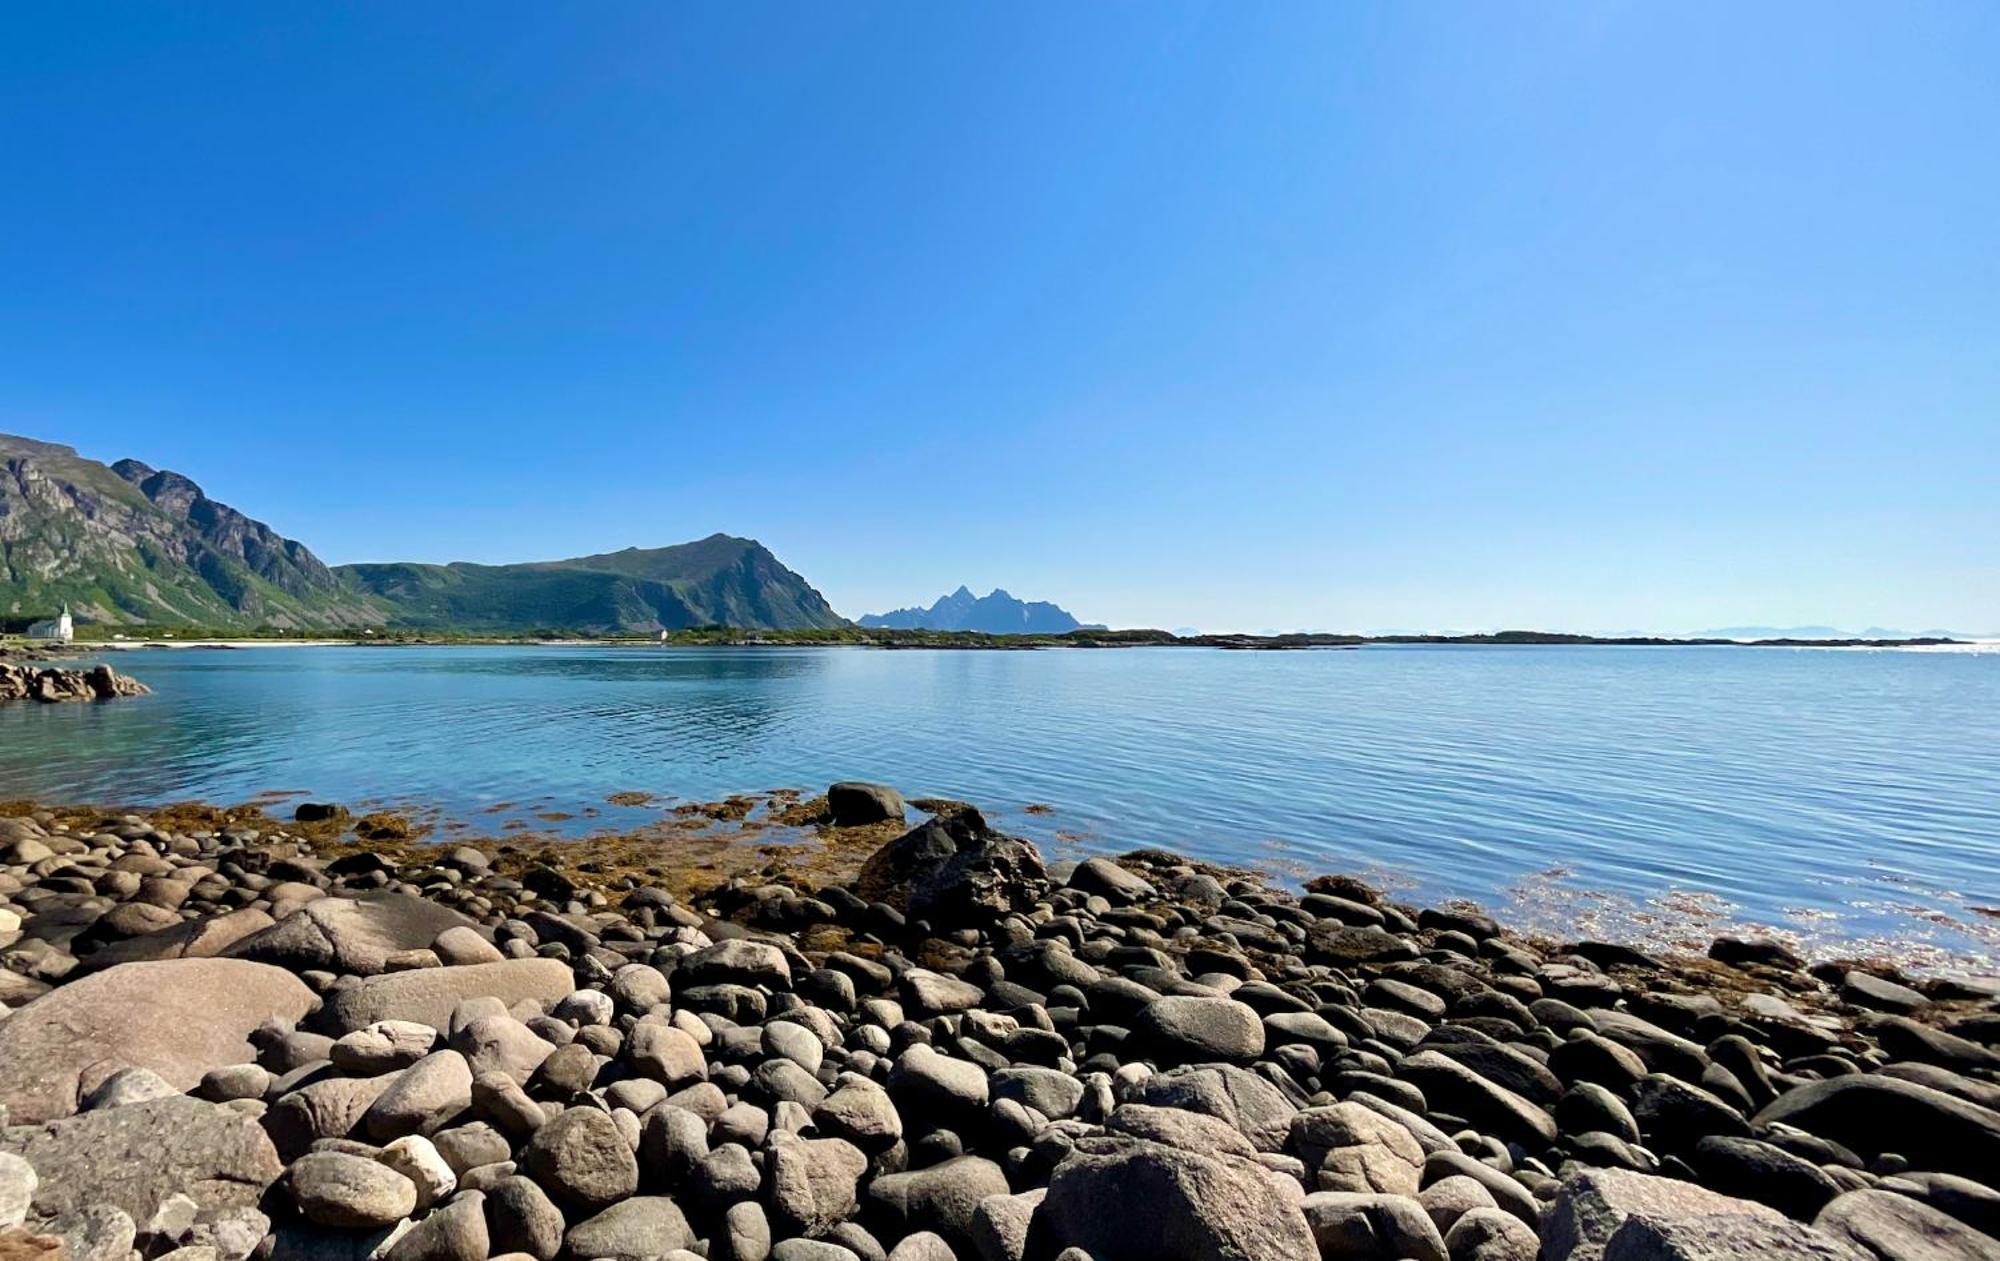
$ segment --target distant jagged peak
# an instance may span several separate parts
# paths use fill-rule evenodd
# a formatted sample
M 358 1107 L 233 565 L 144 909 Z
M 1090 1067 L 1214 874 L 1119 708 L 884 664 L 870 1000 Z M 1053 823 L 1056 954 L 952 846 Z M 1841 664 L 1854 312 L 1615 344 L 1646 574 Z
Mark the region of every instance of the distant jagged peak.
M 919 607 L 899 608 L 883 614 L 866 615 L 859 619 L 859 625 L 872 628 L 971 631 L 1000 634 L 1057 634 L 1089 627 L 1058 606 L 1046 601 L 1022 601 L 997 585 L 986 597 L 975 596 L 969 586 L 962 583 L 955 591 L 939 599 L 928 608 Z

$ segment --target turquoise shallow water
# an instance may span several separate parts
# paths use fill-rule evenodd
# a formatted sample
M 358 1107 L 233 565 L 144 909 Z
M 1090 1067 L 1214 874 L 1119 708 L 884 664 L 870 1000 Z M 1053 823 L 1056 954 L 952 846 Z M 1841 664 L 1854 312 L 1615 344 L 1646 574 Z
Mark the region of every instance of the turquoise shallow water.
M 608 794 L 634 790 L 695 800 L 857 776 L 981 804 L 1006 825 L 1060 849 L 1117 851 L 1152 844 L 1300 878 L 1318 871 L 1375 872 L 1418 898 L 1473 897 L 1516 922 L 1639 938 L 1691 938 L 1731 919 L 1771 924 L 1826 946 L 1880 945 L 1990 967 L 2000 963 L 2000 921 L 1972 908 L 2000 908 L 2000 655 L 1732 648 L 1390 647 L 1294 654 L 1178 650 L 1003 652 L 545 647 L 138 649 L 115 662 L 156 689 L 150 698 L 99 705 L 0 707 L 0 796 L 142 804 L 191 798 L 231 802 L 276 789 L 353 802 L 417 803 L 492 828 L 491 808 L 599 814 L 536 827 L 582 830 L 656 819 L 659 811 L 606 806 Z

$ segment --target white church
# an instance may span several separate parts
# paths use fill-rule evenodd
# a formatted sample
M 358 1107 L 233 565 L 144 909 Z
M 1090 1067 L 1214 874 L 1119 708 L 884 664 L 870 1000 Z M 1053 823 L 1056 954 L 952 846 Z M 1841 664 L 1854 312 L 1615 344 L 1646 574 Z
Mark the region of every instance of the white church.
M 66 603 L 57 618 L 31 623 L 26 633 L 28 638 L 69 642 L 73 641 L 74 631 L 72 616 Z

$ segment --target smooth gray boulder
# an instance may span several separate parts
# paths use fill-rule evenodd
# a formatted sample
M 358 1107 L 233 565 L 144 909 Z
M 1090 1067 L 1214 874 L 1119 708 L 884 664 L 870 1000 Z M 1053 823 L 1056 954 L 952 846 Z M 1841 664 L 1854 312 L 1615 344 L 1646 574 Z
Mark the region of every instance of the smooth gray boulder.
M 1175 995 L 1156 999 L 1143 1008 L 1132 1023 L 1132 1033 L 1143 1049 L 1170 1063 L 1249 1062 L 1264 1051 L 1265 1031 L 1260 1015 L 1251 1007 L 1228 998 Z
M 1978 1180 L 1990 1179 L 2000 1166 L 2000 1112 L 1910 1081 L 1878 1074 L 1854 1074 L 1813 1082 L 1787 1091 L 1754 1117 L 1759 1128 L 1782 1122 L 1840 1144 L 1868 1158 L 1890 1151 L 1907 1158 L 1916 1169 L 1960 1174 Z
M 418 1201 L 417 1187 L 408 1177 L 382 1163 L 363 1156 L 337 1152 L 315 1152 L 299 1157 L 287 1172 L 286 1183 L 294 1204 L 307 1221 L 326 1227 L 361 1230 L 391 1225 L 415 1212 Z
M 675 1201 L 663 1196 L 632 1196 L 571 1227 L 565 1241 L 570 1256 L 611 1261 L 643 1261 L 693 1246 L 696 1237 Z
M 962 1258 L 975 1255 L 972 1227 L 978 1204 L 989 1196 L 1011 1193 L 1004 1171 L 995 1162 L 979 1156 L 960 1156 L 922 1169 L 878 1176 L 868 1186 L 869 1202 L 876 1212 L 904 1232 L 927 1231 L 943 1236 Z
M 1323 1191 L 1306 1196 L 1301 1207 L 1320 1256 L 1363 1261 L 1448 1261 L 1445 1241 L 1423 1206 L 1413 1198 L 1395 1194 Z

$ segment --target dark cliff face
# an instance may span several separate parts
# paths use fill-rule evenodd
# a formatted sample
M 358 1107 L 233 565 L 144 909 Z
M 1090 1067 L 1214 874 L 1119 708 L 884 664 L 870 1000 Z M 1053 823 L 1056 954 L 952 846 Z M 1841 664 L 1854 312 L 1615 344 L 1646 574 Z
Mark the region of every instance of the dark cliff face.
M 186 526 L 205 547 L 247 567 L 254 574 L 291 594 L 302 597 L 327 596 L 337 593 L 342 586 L 332 571 L 301 543 L 287 538 L 224 503 L 208 498 L 195 482 L 176 472 L 153 470 L 137 461 L 125 460 L 111 467 L 136 485 L 151 503 Z
M 307 548 L 206 495 L 188 478 L 129 459 L 108 467 L 60 445 L 0 435 L 0 608 L 13 617 L 44 614 L 67 602 L 82 620 L 97 622 L 299 627 L 380 621 L 381 608 L 356 596 Z

